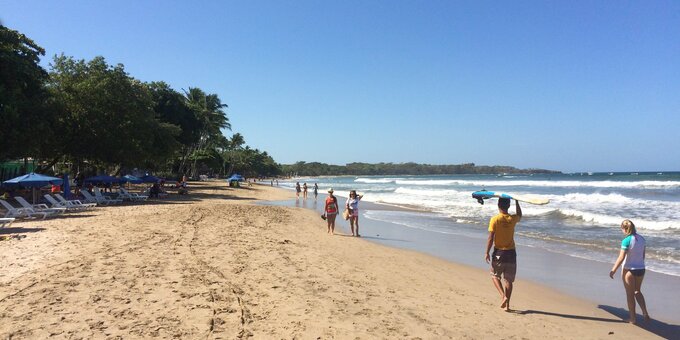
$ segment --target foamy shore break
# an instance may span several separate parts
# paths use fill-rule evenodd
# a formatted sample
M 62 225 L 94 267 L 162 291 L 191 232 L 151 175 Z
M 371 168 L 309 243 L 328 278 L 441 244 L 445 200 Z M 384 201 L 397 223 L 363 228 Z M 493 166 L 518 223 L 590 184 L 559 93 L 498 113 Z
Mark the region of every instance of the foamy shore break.
M 0 337 L 16 339 L 75 338 L 255 338 L 262 339 L 295 338 L 430 339 L 491 338 L 571 339 L 584 338 L 655 338 L 657 334 L 627 323 L 587 301 L 577 299 L 518 279 L 513 295 L 512 314 L 499 309 L 499 299 L 487 272 L 417 253 L 378 245 L 359 238 L 326 235 L 325 221 L 308 209 L 255 205 L 255 201 L 290 199 L 292 192 L 260 185 L 229 189 L 224 182 L 191 183 L 190 194 L 138 204 L 104 207 L 55 219 L 17 222 L 0 233 L 27 236 L 0 241 Z

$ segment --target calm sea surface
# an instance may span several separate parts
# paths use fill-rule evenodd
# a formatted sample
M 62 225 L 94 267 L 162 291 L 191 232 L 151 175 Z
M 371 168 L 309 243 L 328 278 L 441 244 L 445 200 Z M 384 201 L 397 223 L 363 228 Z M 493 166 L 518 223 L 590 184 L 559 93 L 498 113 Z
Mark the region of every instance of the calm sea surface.
M 628 218 L 636 224 L 639 233 L 647 239 L 647 269 L 680 277 L 680 172 L 654 172 L 650 173 L 585 173 L 550 175 L 477 175 L 354 177 L 314 178 L 299 178 L 292 181 L 282 181 L 279 185 L 293 189 L 295 181 L 309 184 L 311 197 L 313 184 L 318 183 L 321 197 L 325 198 L 327 189 L 333 187 L 342 205 L 349 190 L 354 189 L 365 196 L 364 201 L 417 208 L 423 212 L 383 210 L 366 211 L 365 218 L 402 225 L 424 233 L 478 235 L 486 230 L 489 218 L 497 213 L 496 200 L 490 200 L 483 206 L 470 197 L 472 192 L 483 189 L 506 193 L 540 195 L 550 199 L 551 203 L 544 206 L 521 204 L 524 216 L 516 233 L 516 241 L 525 246 L 535 247 L 576 257 L 610 263 L 615 257 L 623 237 L 619 229 L 622 220 Z

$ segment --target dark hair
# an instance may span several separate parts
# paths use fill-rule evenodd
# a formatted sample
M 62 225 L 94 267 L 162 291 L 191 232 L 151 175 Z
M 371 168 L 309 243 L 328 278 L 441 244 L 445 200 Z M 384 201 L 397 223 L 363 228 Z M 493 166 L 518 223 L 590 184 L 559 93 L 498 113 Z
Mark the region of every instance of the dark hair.
M 357 196 L 356 190 L 351 190 L 350 193 L 350 195 L 355 194 L 353 195 Z
M 511 203 L 510 199 L 506 198 L 499 198 L 498 205 L 499 207 L 503 209 L 507 209 L 510 207 L 510 203 Z

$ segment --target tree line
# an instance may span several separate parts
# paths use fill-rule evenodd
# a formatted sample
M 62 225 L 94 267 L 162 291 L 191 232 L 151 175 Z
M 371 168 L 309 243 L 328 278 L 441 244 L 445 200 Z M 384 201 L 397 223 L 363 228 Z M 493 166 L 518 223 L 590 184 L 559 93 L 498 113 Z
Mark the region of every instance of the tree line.
M 63 54 L 54 56 L 48 71 L 39 65 L 41 56 L 45 56 L 45 50 L 23 34 L 0 25 L 0 162 L 13 161 L 33 162 L 38 172 L 78 171 L 116 175 L 139 169 L 171 177 L 185 174 L 195 178 L 198 174 L 227 175 L 237 172 L 247 176 L 272 176 L 280 174 L 282 169 L 267 152 L 249 148 L 241 134 L 235 132 L 230 139 L 222 133 L 232 128 L 226 113 L 227 106 L 217 94 L 209 94 L 197 87 L 190 87 L 180 93 L 164 82 L 143 82 L 129 75 L 122 64 L 111 65 L 101 56 L 89 60 L 78 60 Z
M 332 165 L 316 162 L 307 163 L 302 161 L 294 164 L 282 165 L 283 173 L 288 175 L 307 176 L 373 175 L 435 175 L 458 174 L 528 174 L 551 173 L 560 173 L 559 171 L 555 171 L 540 169 L 520 169 L 509 166 L 494 166 L 476 165 L 473 163 L 469 163 L 454 165 L 442 165 L 420 164 L 411 162 L 407 163 L 351 163 L 344 165 Z

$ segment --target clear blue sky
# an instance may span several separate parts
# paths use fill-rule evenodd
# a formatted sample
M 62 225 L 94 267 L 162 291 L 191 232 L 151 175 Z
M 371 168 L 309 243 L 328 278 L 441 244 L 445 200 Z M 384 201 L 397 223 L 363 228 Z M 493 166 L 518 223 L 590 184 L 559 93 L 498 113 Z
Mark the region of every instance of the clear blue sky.
M 545 168 L 567 171 L 680 171 L 680 2 L 676 1 L 199 1 L 0 1 L 0 19 L 5 26 L 23 32 L 47 50 L 43 66 L 57 53 L 88 60 L 100 54 L 111 64 L 122 63 L 131 76 L 144 81 L 165 81 L 178 90 L 196 86 L 217 95 L 230 106 L 227 111 L 235 132 L 243 134 L 249 146 L 267 151 L 277 162 L 318 161 L 335 164 L 354 162 L 414 162 L 438 164 L 470 163 Z

